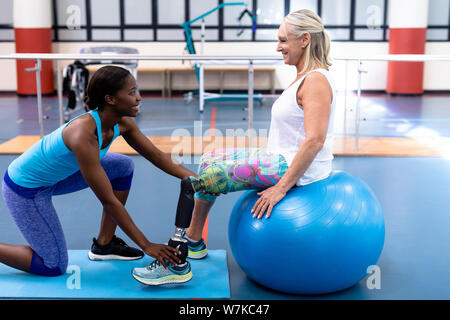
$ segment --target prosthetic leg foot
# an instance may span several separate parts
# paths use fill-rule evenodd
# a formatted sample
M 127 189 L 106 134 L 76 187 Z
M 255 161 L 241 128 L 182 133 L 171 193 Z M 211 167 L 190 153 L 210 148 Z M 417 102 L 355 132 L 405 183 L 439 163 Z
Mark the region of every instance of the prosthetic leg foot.
M 188 254 L 188 249 L 187 242 L 184 238 L 185 231 L 189 226 L 191 221 L 194 204 L 194 197 L 195 191 L 192 185 L 190 177 L 184 177 L 181 182 L 181 186 L 177 209 L 175 225 L 176 229 L 174 234 L 169 241 L 168 245 L 177 249 L 183 253 L 179 257 L 184 264 Z

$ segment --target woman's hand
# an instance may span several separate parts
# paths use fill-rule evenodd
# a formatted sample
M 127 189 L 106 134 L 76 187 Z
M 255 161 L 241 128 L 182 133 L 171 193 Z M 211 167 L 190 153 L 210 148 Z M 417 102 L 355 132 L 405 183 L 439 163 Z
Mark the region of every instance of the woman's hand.
M 161 244 L 150 243 L 150 244 L 144 251 L 146 254 L 155 258 L 167 269 L 167 267 L 166 263 L 164 259 L 166 259 L 170 262 L 175 265 L 177 265 L 182 262 L 181 261 L 178 257 L 175 256 L 175 254 L 181 255 L 181 252 L 176 249 L 171 247 L 167 245 Z
M 253 217 L 258 219 L 262 218 L 265 212 L 267 211 L 266 218 L 269 218 L 274 207 L 279 201 L 285 197 L 286 193 L 276 186 L 273 186 L 256 194 L 261 197 L 256 202 L 251 211 L 253 213 Z

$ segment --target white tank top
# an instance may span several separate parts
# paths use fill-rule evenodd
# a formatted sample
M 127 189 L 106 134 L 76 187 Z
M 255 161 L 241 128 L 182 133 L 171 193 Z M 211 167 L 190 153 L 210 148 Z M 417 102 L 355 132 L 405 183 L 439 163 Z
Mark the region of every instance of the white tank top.
M 333 81 L 328 71 L 324 69 L 316 69 L 310 71 L 287 88 L 275 102 L 272 107 L 271 120 L 267 148 L 267 152 L 275 154 L 283 154 L 289 167 L 301 144 L 305 139 L 304 116 L 303 107 L 297 104 L 297 92 L 300 85 L 308 74 L 312 72 L 318 72 L 324 75 L 327 79 L 331 87 L 333 96 L 332 99 L 328 129 L 326 139 L 322 148 L 317 154 L 313 161 L 302 177 L 296 183 L 297 186 L 309 184 L 313 182 L 327 178 L 331 172 L 333 156 L 332 150 L 333 128 L 333 118 L 335 106 L 335 89 Z

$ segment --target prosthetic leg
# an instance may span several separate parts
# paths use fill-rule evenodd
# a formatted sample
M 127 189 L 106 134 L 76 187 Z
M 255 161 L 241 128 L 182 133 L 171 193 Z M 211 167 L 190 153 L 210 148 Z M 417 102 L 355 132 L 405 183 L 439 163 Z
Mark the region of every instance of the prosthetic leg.
M 188 176 L 182 179 L 176 215 L 175 226 L 175 232 L 173 236 L 169 239 L 168 245 L 182 252 L 179 258 L 183 261 L 180 263 L 184 263 L 187 257 L 188 253 L 187 241 L 183 238 L 186 230 L 189 226 L 191 221 L 194 204 L 194 197 L 195 191 L 192 185 L 191 179 Z

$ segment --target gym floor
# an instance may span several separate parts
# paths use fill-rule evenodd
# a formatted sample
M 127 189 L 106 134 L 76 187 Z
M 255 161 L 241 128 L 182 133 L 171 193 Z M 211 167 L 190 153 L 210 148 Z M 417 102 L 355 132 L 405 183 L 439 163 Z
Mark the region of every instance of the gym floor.
M 226 249 L 230 279 L 231 298 L 248 300 L 277 299 L 358 299 L 366 300 L 389 299 L 448 299 L 450 295 L 450 278 L 447 274 L 450 266 L 450 237 L 447 229 L 450 224 L 450 157 L 445 156 L 439 157 L 373 157 L 337 156 L 334 161 L 334 169 L 347 171 L 362 178 L 375 192 L 383 208 L 386 227 L 386 235 L 384 248 L 378 263 L 381 273 L 381 289 L 368 289 L 365 278 L 351 288 L 334 294 L 315 296 L 288 295 L 265 288 L 249 280 L 236 263 L 232 255 L 228 242 L 228 221 L 233 205 L 242 193 L 238 192 L 219 197 L 209 217 L 207 244 L 210 249 Z M 395 97 L 382 94 L 364 94 L 361 101 L 361 121 L 360 134 L 364 137 L 406 137 L 411 138 L 450 137 L 450 96 L 443 94 L 428 94 L 418 97 Z M 194 134 L 194 121 L 201 121 L 203 133 L 213 125 L 224 134 L 226 129 L 247 129 L 247 119 L 246 102 L 208 102 L 203 113 L 199 113 L 196 101 L 187 104 L 183 97 L 163 98 L 151 95 L 143 95 L 142 110 L 136 120 L 142 131 L 148 136 L 170 136 L 176 128 L 183 128 Z M 135 222 L 152 242 L 166 242 L 173 232 L 175 211 L 178 198 L 179 180 L 160 171 L 140 156 L 132 156 L 136 166 L 134 180 L 127 207 Z M 88 249 L 99 228 L 101 212 L 101 205 L 90 190 L 84 190 L 73 194 L 54 197 L 54 203 L 60 217 L 69 249 Z M 0 95 L 0 144 L 19 135 L 39 135 L 35 97 L 20 98 L 15 95 Z M 346 120 L 344 126 L 344 95 L 340 92 L 336 112 L 335 130 L 338 137 L 352 136 L 354 132 L 355 94 L 348 94 Z M 26 244 L 1 199 L 0 204 L 0 242 Z M 58 109 L 56 97 L 43 97 L 45 134 L 59 127 Z M 268 100 L 255 104 L 254 128 L 258 130 L 269 130 L 272 100 Z M 17 155 L 0 155 L 0 169 L 3 173 L 9 164 Z M 186 167 L 196 172 L 198 157 L 192 156 Z M 131 243 L 121 230 L 116 233 Z

